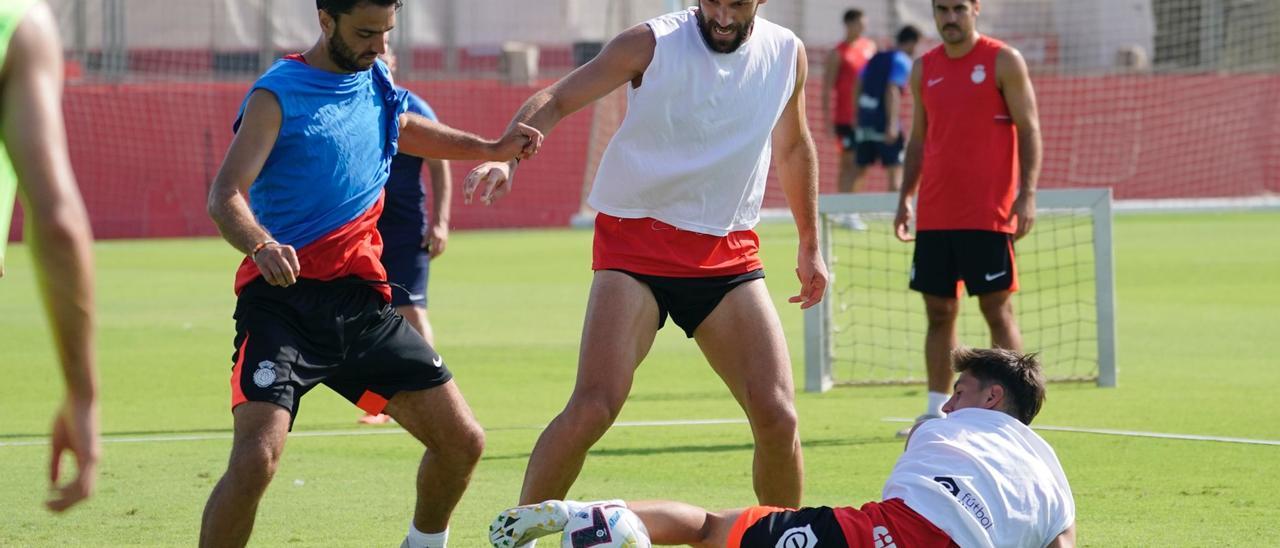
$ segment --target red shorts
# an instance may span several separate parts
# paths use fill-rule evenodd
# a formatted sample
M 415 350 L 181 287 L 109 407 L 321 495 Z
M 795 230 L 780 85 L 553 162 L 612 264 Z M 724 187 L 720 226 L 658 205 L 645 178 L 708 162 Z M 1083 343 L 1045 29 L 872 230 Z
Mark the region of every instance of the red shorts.
M 857 509 L 850 507 L 831 508 L 827 507 L 802 508 L 797 510 L 758 506 L 745 509 L 733 525 L 727 543 L 727 548 L 773 548 L 777 546 L 802 546 L 812 548 L 949 548 L 957 546 L 946 534 L 909 508 L 899 498 L 881 502 L 870 502 Z
M 734 276 L 761 269 L 762 264 L 759 258 L 759 239 L 753 230 L 736 231 L 722 237 L 684 230 L 651 218 L 625 219 L 599 213 L 596 218 L 592 270 L 619 270 L 642 275 L 683 278 Z

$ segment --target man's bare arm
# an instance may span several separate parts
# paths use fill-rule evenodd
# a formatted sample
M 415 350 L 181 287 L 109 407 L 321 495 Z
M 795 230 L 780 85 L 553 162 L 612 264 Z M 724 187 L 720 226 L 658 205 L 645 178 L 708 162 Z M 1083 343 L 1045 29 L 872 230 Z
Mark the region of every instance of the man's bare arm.
M 647 25 L 640 24 L 624 31 L 608 43 L 594 59 L 547 88 L 536 93 L 525 102 L 514 117 L 512 123 L 525 123 L 544 133 L 549 133 L 560 120 L 603 97 L 628 82 L 638 82 L 652 60 L 656 46 L 656 39 Z
M 92 494 L 100 451 L 98 435 L 98 381 L 96 371 L 92 236 L 87 214 L 71 168 L 62 113 L 63 71 L 62 50 L 54 17 L 45 3 L 37 3 L 13 32 L 4 68 L 0 69 L 3 133 L 8 156 L 12 159 L 28 221 L 28 235 L 35 258 L 40 291 L 50 322 L 67 392 L 66 399 L 55 420 L 51 443 L 50 481 L 56 490 L 46 506 L 55 511 L 64 510 Z M 78 476 L 65 486 L 58 486 L 62 451 L 70 451 L 77 457 Z
M 431 258 L 435 258 L 444 252 L 448 239 L 450 220 L 452 189 L 451 167 L 449 161 L 443 160 L 427 159 L 426 163 L 431 177 L 432 193 L 431 225 L 428 229 L 427 235 Z
M 464 160 L 507 160 L 519 156 L 523 158 L 535 153 L 542 140 L 542 135 L 524 126 L 514 126 L 500 139 L 491 141 L 470 133 L 428 119 L 415 113 L 405 113 L 400 116 L 401 132 L 399 143 L 399 152 L 425 158 Z
M 545 134 L 549 133 L 562 119 L 601 98 L 629 81 L 638 86 L 653 57 L 657 41 L 648 25 L 641 24 L 626 30 L 610 41 L 594 59 L 547 88 L 536 93 L 527 100 L 517 112 L 511 123 L 511 127 L 526 124 Z M 462 191 L 465 202 L 469 203 L 476 189 L 483 185 L 482 202 L 489 204 L 509 192 L 516 165 L 515 160 L 504 163 L 484 163 L 467 174 Z
M 251 94 L 241 119 L 241 123 L 211 187 L 207 206 L 209 214 L 225 240 L 236 249 L 254 260 L 268 283 L 279 286 L 290 286 L 301 272 L 295 250 L 291 246 L 275 243 L 266 229 L 256 220 L 248 203 L 248 189 L 259 175 L 276 142 L 282 122 L 282 112 L 276 96 L 268 91 L 260 89 Z
M 39 2 L 15 32 L 4 74 L 3 130 L 8 153 L 13 162 L 27 215 L 45 303 L 53 321 L 59 355 L 64 365 L 69 391 L 88 394 L 96 391 L 96 382 L 90 373 L 93 362 L 92 337 L 93 326 L 92 236 L 88 218 L 70 163 L 62 114 L 63 62 L 56 28 L 46 5 Z
M 922 67 L 922 61 L 917 59 L 914 63 L 910 78 L 910 83 L 913 93 L 913 118 L 912 131 L 907 143 L 904 166 L 904 174 L 900 194 L 898 211 L 895 220 L 895 234 L 900 240 L 907 241 L 913 239 L 908 230 L 913 214 L 912 201 L 918 189 L 922 173 L 924 150 L 927 133 L 927 116 L 921 91 Z
M 820 252 L 817 210 L 818 166 L 815 146 L 807 124 L 804 88 L 807 75 L 808 62 L 805 49 L 801 45 L 797 54 L 796 81 L 792 95 L 771 135 L 774 148 L 773 159 L 777 164 L 778 174 L 798 231 L 799 243 L 797 272 L 801 285 L 800 294 L 791 298 L 790 302 L 801 303 L 801 308 L 808 308 L 818 303 L 825 293 L 827 274 Z
M 902 90 L 896 83 L 888 82 L 884 94 L 886 123 L 885 142 L 888 146 L 896 142 L 901 133 L 901 120 L 900 116 L 901 104 L 901 96 Z
M 252 92 L 241 119 L 241 123 L 211 187 L 207 206 L 209 215 L 226 241 L 243 254 L 250 255 L 256 245 L 273 238 L 257 221 L 248 205 L 247 194 L 250 186 L 256 180 L 273 148 L 281 126 L 282 114 L 278 101 L 271 92 L 260 89 Z
M 1024 236 L 1031 230 L 1035 215 L 1035 193 L 1041 168 L 1042 154 L 1042 143 L 1037 106 L 1034 91 L 1026 64 L 1021 55 L 1014 49 L 1005 47 L 998 53 L 996 63 L 996 76 L 1017 133 L 1019 162 L 1019 195 L 1014 205 L 1013 212 L 1018 218 L 1016 237 Z

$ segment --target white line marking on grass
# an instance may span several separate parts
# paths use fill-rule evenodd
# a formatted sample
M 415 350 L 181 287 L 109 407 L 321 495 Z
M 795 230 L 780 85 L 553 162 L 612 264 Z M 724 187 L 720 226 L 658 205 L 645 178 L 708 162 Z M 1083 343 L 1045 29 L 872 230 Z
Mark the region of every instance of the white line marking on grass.
M 1067 432 L 1149 438 L 1181 440 L 1186 441 L 1204 441 L 1275 446 L 1280 446 L 1280 440 L 1269 440 L 1187 434 L 1166 433 L 1119 430 L 1037 425 L 1032 427 L 1035 430 Z M 892 417 L 886 417 L 881 421 L 890 422 L 903 422 L 910 423 L 915 419 Z
M 129 436 L 105 436 L 101 439 L 103 444 L 124 443 L 148 443 L 225 440 L 232 440 L 232 432 L 220 433 L 179 435 Z M 353 436 L 408 435 L 402 428 L 380 428 L 368 430 L 346 430 L 306 431 L 290 433 L 289 438 L 355 437 Z M 638 427 L 695 426 L 739 424 L 747 424 L 747 419 L 699 419 L 695 420 L 649 421 L 616 422 L 613 426 L 621 428 Z M 47 439 L 36 439 L 10 442 L 0 441 L 0 447 L 24 447 L 49 445 Z M 542 430 L 546 426 L 521 426 L 491 428 L 487 431 Z

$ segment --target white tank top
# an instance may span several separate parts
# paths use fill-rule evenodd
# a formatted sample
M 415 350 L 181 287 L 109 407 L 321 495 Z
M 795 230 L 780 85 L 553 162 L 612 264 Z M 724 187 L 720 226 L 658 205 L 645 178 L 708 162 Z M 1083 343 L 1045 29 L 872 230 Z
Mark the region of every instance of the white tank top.
M 978 408 L 968 408 L 954 411 L 945 418 L 923 422 L 909 440 L 907 449 L 897 462 L 883 490 L 884 499 L 897 498 L 947 534 L 961 547 L 1044 547 L 1075 521 L 1075 509 L 1071 489 L 1055 453 L 1047 443 L 1028 427 L 1006 413 Z
M 598 211 L 620 218 L 652 217 L 681 229 L 718 236 L 756 226 L 770 164 L 772 131 L 796 87 L 796 62 L 801 42 L 791 31 L 757 16 L 751 36 L 733 54 L 712 52 L 701 35 L 693 8 L 656 18 L 645 22 L 657 38 L 654 54 L 638 89 L 628 85 L 628 107 L 624 120 L 603 154 L 588 203 Z

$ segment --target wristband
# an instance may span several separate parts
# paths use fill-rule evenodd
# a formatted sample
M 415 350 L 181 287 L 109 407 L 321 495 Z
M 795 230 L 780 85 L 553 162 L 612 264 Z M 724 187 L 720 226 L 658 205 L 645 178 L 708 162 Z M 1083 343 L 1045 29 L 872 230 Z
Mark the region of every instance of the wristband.
M 280 245 L 277 241 L 269 239 L 257 244 L 252 250 L 250 255 L 251 259 L 256 260 L 257 253 L 267 246 L 270 245 Z

